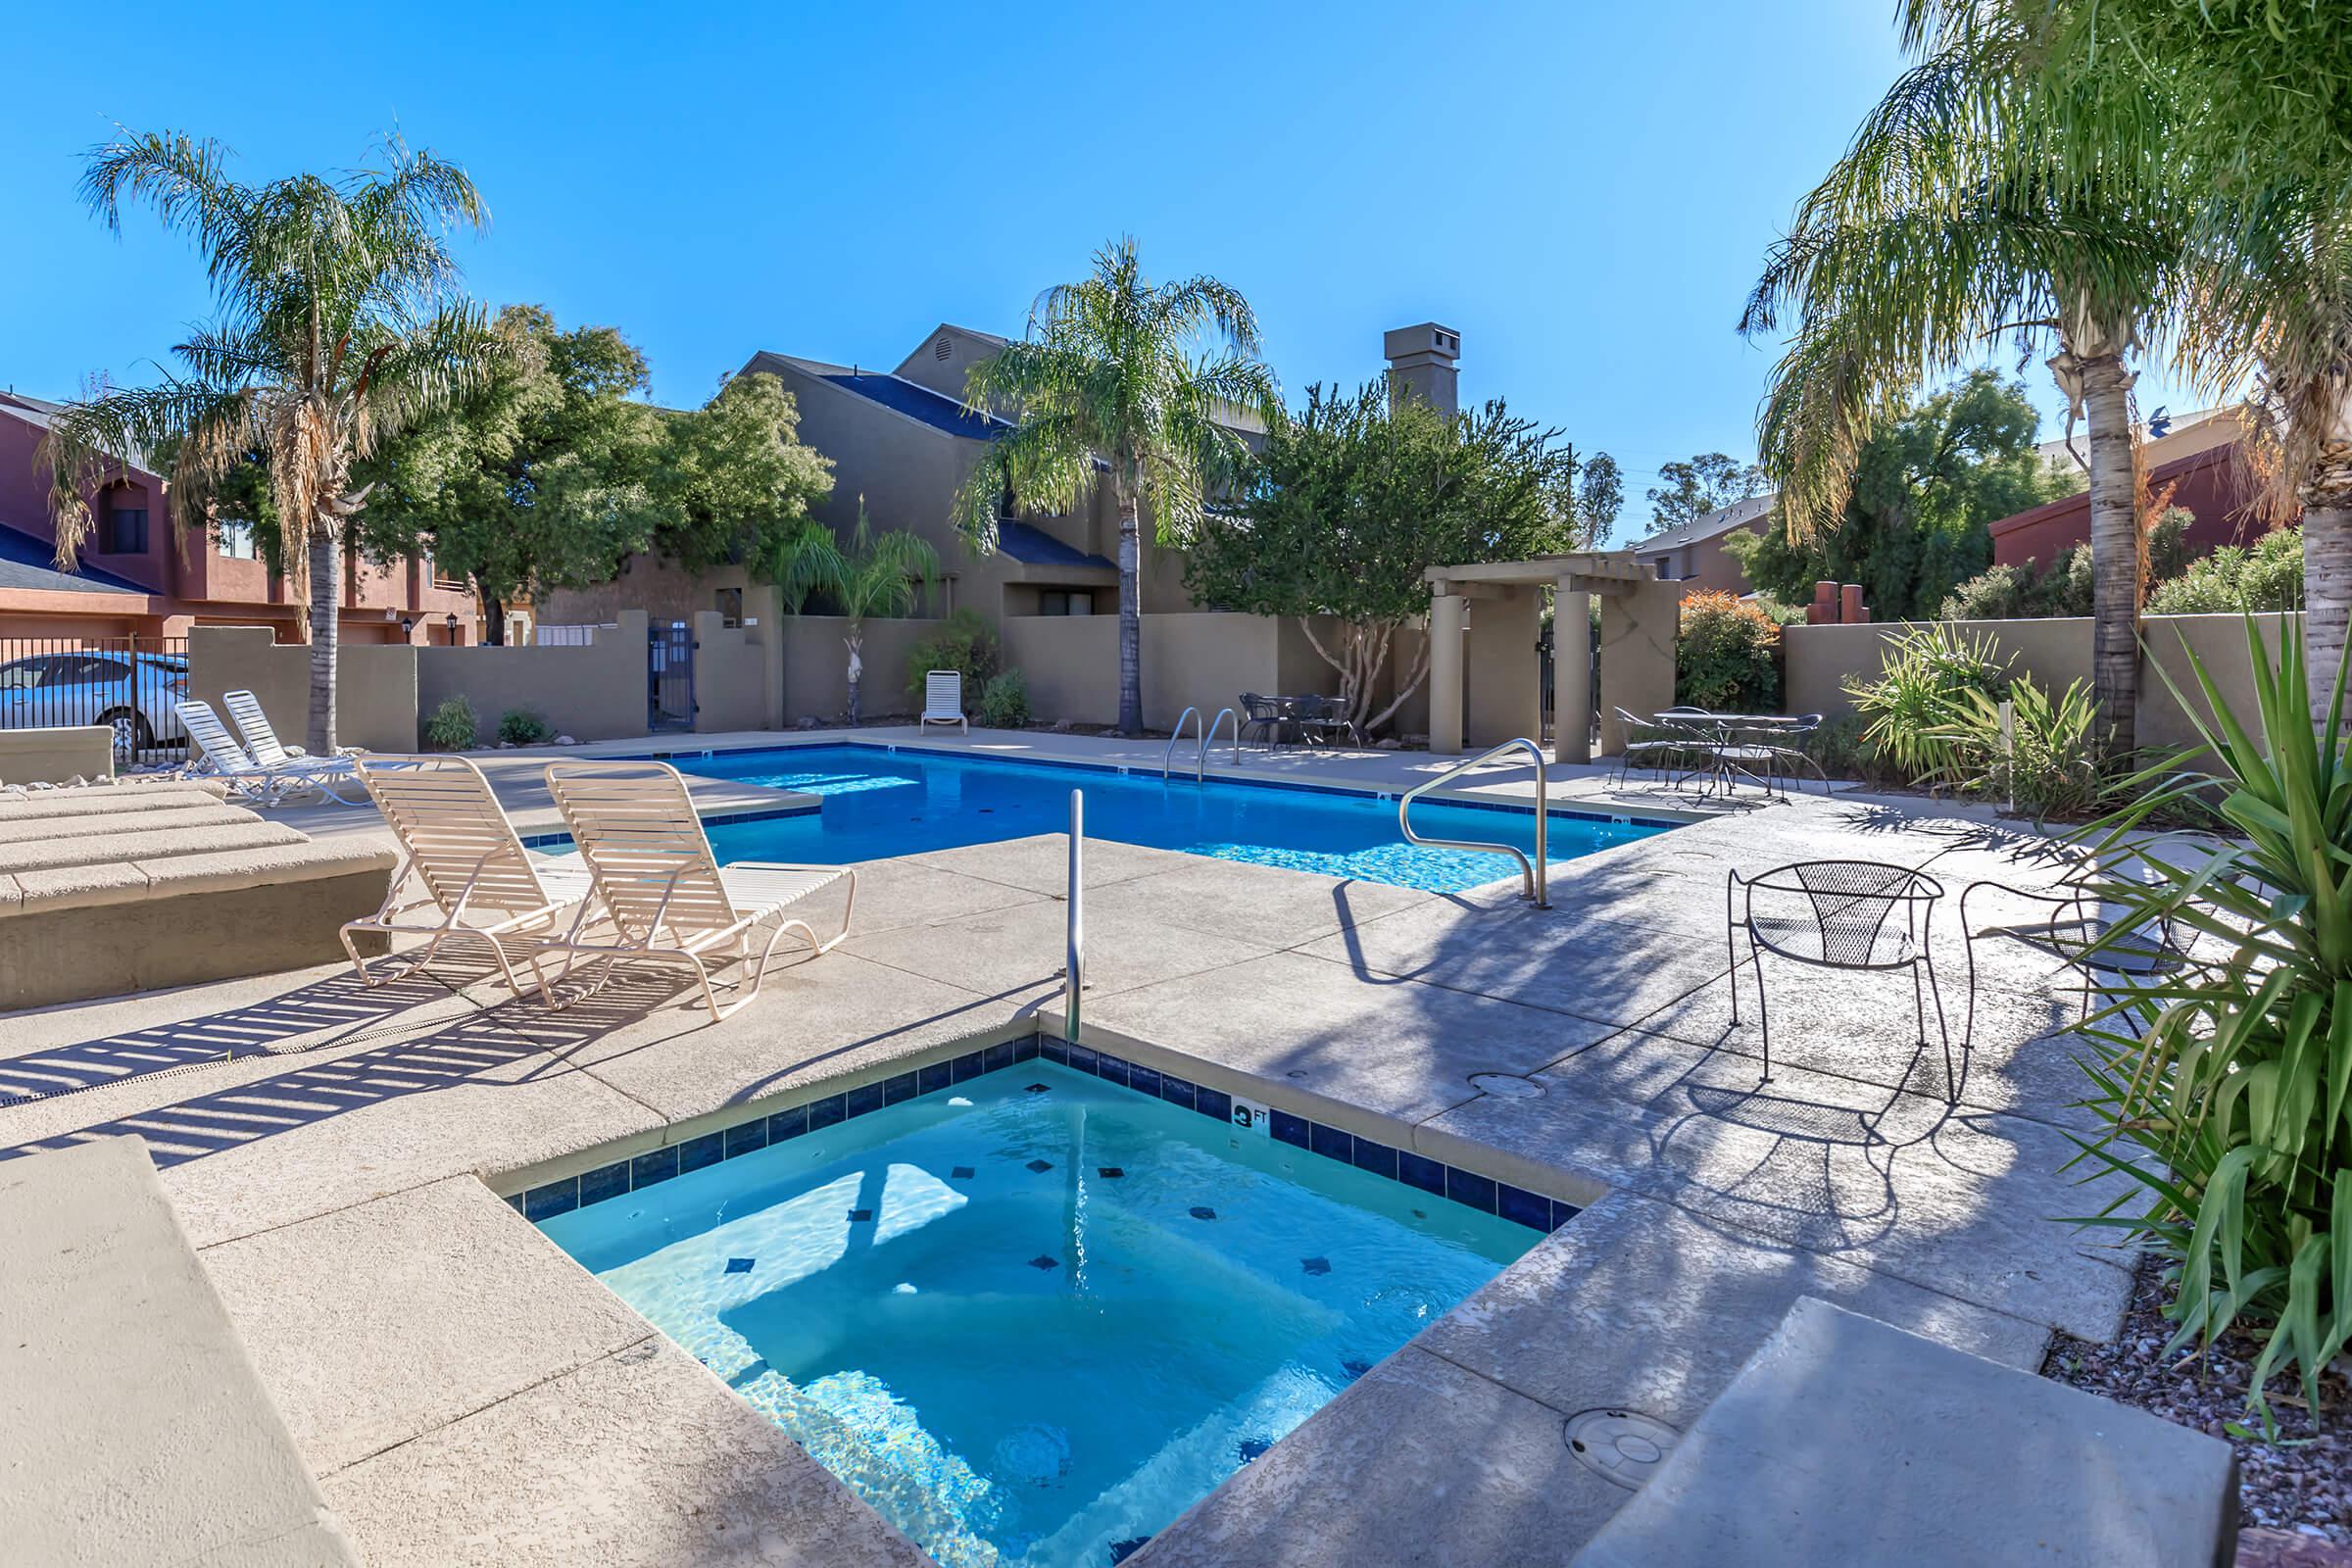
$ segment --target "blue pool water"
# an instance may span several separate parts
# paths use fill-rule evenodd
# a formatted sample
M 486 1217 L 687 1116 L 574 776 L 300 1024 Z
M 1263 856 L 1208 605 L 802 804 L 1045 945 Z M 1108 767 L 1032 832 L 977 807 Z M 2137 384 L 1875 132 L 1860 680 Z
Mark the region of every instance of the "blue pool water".
M 1083 789 L 1089 837 L 1438 892 L 1455 892 L 1515 874 L 1516 863 L 1502 856 L 1410 845 L 1398 833 L 1395 800 L 1247 784 L 1164 782 L 1155 774 L 1123 776 L 1106 770 L 1062 768 L 856 745 L 833 745 L 676 760 L 686 771 L 819 795 L 821 813 L 710 825 L 710 835 L 719 858 L 836 864 L 1067 830 L 1069 790 Z M 1424 803 L 1414 806 L 1414 828 L 1425 837 L 1502 841 L 1532 852 L 1535 813 Z M 1550 859 L 1563 860 L 1664 831 L 1672 824 L 1554 812 L 1548 827 Z
M 542 1230 L 950 1568 L 1102 1568 L 1163 1526 L 1533 1245 L 1537 1232 L 1043 1060 L 1031 1060 L 540 1222 Z

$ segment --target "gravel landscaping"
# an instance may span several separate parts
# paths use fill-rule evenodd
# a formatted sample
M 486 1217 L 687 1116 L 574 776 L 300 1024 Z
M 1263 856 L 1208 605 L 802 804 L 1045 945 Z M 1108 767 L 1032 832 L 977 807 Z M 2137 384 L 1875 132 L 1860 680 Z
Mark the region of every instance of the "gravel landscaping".
M 2319 1418 L 2304 1406 L 2301 1386 L 2291 1379 L 2274 1379 L 2269 1393 L 2278 1428 L 2278 1441 L 2265 1441 L 2243 1405 L 2255 1347 L 2241 1336 L 2227 1338 L 2207 1356 L 2191 1351 L 2169 1357 L 2160 1354 L 2175 1326 L 2159 1313 L 2165 1296 L 2162 1260 L 2151 1257 L 2142 1262 L 2123 1332 L 2112 1345 L 2100 1345 L 2055 1335 L 2043 1375 L 2228 1440 L 2237 1451 L 2241 1473 L 2241 1516 L 2246 1532 L 2276 1531 L 2328 1543 L 2343 1549 L 2300 1560 L 2352 1563 L 2352 1388 L 2338 1369 L 2322 1377 Z

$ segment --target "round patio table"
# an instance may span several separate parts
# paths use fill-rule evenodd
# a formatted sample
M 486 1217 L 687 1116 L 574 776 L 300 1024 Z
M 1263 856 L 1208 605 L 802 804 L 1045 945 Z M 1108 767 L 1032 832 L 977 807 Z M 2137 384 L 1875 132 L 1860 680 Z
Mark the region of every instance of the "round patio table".
M 1926 1047 L 1927 1001 L 1933 996 L 1951 1100 L 1957 1102 L 1957 1082 L 1933 963 L 1931 938 L 1934 909 L 1945 891 L 1935 877 L 1912 868 L 1859 860 L 1831 859 L 1793 862 L 1745 879 L 1732 869 L 1727 880 L 1727 947 L 1731 963 L 1734 1024 L 1740 1022 L 1737 938 L 1744 929 L 1756 981 L 1765 1082 L 1770 1082 L 1769 1016 L 1761 958 L 1765 952 L 1811 966 L 1845 971 L 1911 970 L 1920 1047 Z
M 1804 719 L 1784 715 L 1724 713 L 1692 709 L 1674 709 L 1652 714 L 1652 722 L 1662 728 L 1689 733 L 1692 752 L 1707 759 L 1707 794 L 1719 787 L 1727 796 L 1736 791 L 1739 777 L 1743 776 L 1771 794 L 1771 772 L 1777 760 L 1774 748 L 1748 740 L 1747 735 L 1766 736 L 1798 732 L 1807 727 Z

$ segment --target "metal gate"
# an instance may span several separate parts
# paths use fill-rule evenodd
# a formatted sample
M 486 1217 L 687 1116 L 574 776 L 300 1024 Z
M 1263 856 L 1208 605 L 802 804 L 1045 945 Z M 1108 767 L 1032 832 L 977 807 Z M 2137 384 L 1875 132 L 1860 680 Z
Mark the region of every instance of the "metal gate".
M 0 638 L 0 729 L 11 729 L 109 724 L 115 728 L 118 765 L 126 766 L 140 760 L 175 762 L 185 758 L 189 740 L 175 708 L 187 695 L 187 637 L 68 636 Z
M 655 732 L 694 729 L 697 710 L 694 681 L 694 655 L 696 644 L 689 624 L 675 621 L 668 626 L 649 626 L 649 699 L 648 729 Z

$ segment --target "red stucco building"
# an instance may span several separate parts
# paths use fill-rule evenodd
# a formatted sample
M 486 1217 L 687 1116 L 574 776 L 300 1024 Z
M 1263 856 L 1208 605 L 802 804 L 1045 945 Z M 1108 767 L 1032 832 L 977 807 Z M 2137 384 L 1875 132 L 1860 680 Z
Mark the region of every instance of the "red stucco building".
M 194 623 L 273 626 L 280 641 L 299 641 L 300 608 L 255 551 L 249 532 L 233 524 L 174 538 L 162 477 L 140 467 L 125 467 L 87 497 L 94 522 L 74 574 L 55 570 L 48 471 L 35 459 L 55 404 L 14 393 L 0 393 L 0 638 L 182 637 Z M 476 604 L 467 588 L 436 580 L 428 562 L 407 561 L 387 569 L 347 558 L 340 635 L 351 643 L 476 641 Z

